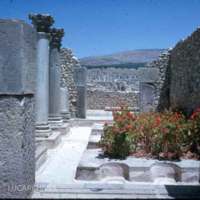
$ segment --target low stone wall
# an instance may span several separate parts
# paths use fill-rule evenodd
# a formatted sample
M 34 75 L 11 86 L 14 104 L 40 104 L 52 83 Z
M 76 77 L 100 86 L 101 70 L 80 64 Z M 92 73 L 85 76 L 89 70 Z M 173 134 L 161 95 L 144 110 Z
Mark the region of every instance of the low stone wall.
M 138 93 L 130 92 L 131 93 L 121 92 L 108 92 L 96 90 L 94 91 L 88 90 L 87 93 L 87 109 L 97 109 L 102 110 L 100 109 L 105 109 L 105 107 L 114 107 L 118 106 L 122 103 L 124 103 L 128 105 L 130 107 L 137 107 L 138 105 Z

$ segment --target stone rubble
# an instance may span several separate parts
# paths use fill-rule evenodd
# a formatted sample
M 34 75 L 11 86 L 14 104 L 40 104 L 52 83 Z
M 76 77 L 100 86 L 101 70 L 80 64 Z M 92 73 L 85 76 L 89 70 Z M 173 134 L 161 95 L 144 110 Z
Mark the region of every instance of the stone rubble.
M 79 66 L 79 63 L 77 59 L 73 54 L 71 49 L 67 48 L 62 48 L 60 52 L 61 62 L 61 83 L 60 81 L 61 87 L 67 87 L 69 92 L 69 110 L 70 108 L 71 117 L 75 117 L 76 113 L 77 92 L 76 86 L 74 80 L 74 71 L 75 67 Z

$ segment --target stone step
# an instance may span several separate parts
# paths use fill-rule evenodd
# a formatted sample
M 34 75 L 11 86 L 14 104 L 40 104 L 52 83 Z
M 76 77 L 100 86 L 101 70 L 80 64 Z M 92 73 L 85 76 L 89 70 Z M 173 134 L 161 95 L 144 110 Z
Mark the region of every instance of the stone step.
M 94 149 L 99 148 L 98 144 L 101 138 L 101 135 L 99 134 L 97 135 L 92 135 L 90 136 L 88 144 L 87 149 Z
M 130 183 L 132 184 L 124 183 L 105 183 L 101 182 L 101 183 L 94 182 L 90 183 L 86 182 L 78 182 L 74 184 L 58 185 L 52 186 L 49 184 L 43 186 L 40 184 L 36 184 L 34 195 L 33 193 L 32 198 L 47 198 L 51 199 L 55 198 L 76 199 L 172 199 L 176 198 L 181 199 L 190 199 L 192 198 L 199 199 L 200 193 L 200 185 L 183 184 L 175 185 L 171 184 L 167 185 L 151 184 L 147 183 Z
M 57 126 L 59 125 L 50 125 L 51 129 L 54 131 L 58 131 L 59 132 L 63 135 L 67 134 L 69 131 L 69 124 L 68 123 L 64 123 L 64 124 Z
M 36 170 L 38 170 L 42 164 L 46 161 L 47 157 L 47 150 L 46 146 L 42 145 L 37 145 L 36 148 L 35 156 L 36 164 Z
M 104 126 L 104 123 L 94 123 L 92 127 L 91 135 L 102 135 Z
M 57 131 L 53 131 L 51 135 L 49 137 L 45 138 L 40 137 L 36 137 L 36 142 L 41 143 L 43 143 L 47 148 L 47 149 L 56 147 L 59 143 L 61 140 L 61 136 L 62 136 L 61 132 Z

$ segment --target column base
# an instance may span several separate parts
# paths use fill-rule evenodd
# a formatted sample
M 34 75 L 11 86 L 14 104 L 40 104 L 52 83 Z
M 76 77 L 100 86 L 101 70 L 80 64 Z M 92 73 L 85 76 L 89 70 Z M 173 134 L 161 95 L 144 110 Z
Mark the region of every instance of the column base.
M 46 138 L 50 136 L 52 132 L 51 133 L 51 129 L 49 125 L 50 124 L 37 124 L 36 127 L 36 137 L 42 137 Z
M 58 131 L 56 131 L 52 130 L 53 133 L 48 137 L 46 138 L 40 138 L 42 137 L 36 138 L 36 142 L 42 146 L 44 146 L 48 149 L 54 148 L 60 143 L 61 139 L 61 133 Z
M 62 126 L 63 122 L 63 121 L 61 116 L 50 116 L 48 120 L 49 123 L 51 127 L 54 126 Z
M 70 113 L 68 112 L 61 112 L 61 114 L 63 122 L 68 122 L 70 118 Z
M 62 119 L 62 117 L 58 116 L 54 117 L 50 116 L 49 118 L 49 122 L 50 126 L 53 131 L 60 132 L 62 134 L 66 134 L 67 127 L 64 123 Z

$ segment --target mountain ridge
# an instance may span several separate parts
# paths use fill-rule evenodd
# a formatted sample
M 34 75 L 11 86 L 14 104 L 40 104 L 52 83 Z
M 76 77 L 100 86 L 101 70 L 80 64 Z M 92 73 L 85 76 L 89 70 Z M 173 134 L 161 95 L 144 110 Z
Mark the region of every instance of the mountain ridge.
M 90 56 L 79 59 L 81 65 L 84 66 L 99 66 L 104 65 L 102 66 L 109 65 L 115 65 L 131 63 L 145 63 L 150 62 L 158 58 L 159 56 L 165 49 L 139 49 L 135 50 L 131 50 L 118 52 L 112 54 L 96 56 Z

